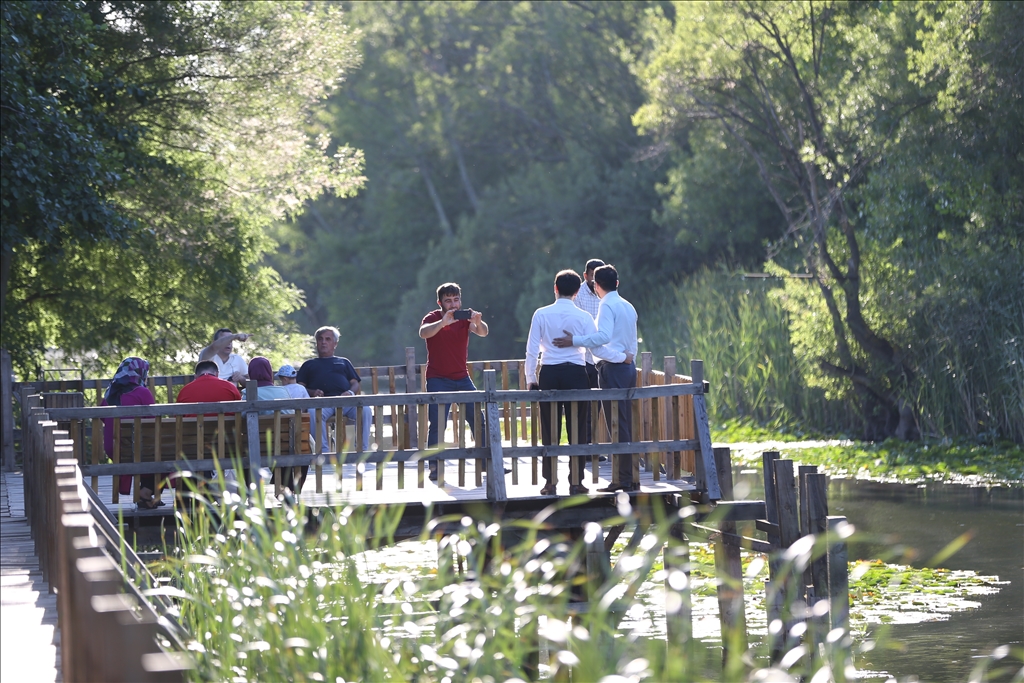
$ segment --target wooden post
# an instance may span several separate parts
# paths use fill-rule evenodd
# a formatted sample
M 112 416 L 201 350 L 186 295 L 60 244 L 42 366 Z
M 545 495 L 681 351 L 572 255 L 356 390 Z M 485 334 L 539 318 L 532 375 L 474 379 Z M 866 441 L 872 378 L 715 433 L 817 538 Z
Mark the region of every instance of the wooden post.
M 491 501 L 503 501 L 507 500 L 505 484 L 501 434 L 500 409 L 498 403 L 494 401 L 493 394 L 496 390 L 496 370 L 490 369 L 484 371 L 484 383 L 486 394 L 486 418 L 490 451 L 490 459 L 486 484 L 487 498 Z
M 21 442 L 23 481 L 23 486 L 27 495 L 29 487 L 29 464 L 31 439 L 32 437 L 30 430 L 30 414 L 32 408 L 29 397 L 35 393 L 33 385 L 21 385 L 20 390 L 21 422 Z M 28 497 L 26 494 L 26 514 L 28 514 Z
M 711 442 L 706 405 L 703 390 L 704 376 L 702 360 L 691 360 L 691 382 L 700 387 L 700 393 L 693 394 L 694 415 L 695 427 L 701 450 L 700 458 L 696 458 L 696 479 L 699 491 L 702 487 L 707 498 L 704 502 L 720 500 L 722 496 L 717 474 Z M 701 485 L 703 479 L 703 487 Z
M 743 671 L 740 658 L 747 649 L 743 586 L 743 576 L 740 547 L 729 545 L 719 538 L 714 545 L 718 597 L 723 647 L 723 665 L 728 679 Z M 723 500 L 733 500 L 733 486 L 730 448 L 714 448 L 715 464 Z M 735 535 L 737 531 L 736 522 L 724 521 L 718 524 L 722 532 Z
M 793 460 L 780 460 L 775 462 L 776 497 L 779 522 L 780 545 L 783 551 L 790 548 L 800 537 L 799 516 Z M 802 581 L 802 575 L 796 572 L 795 567 L 791 567 L 779 587 L 782 608 L 783 628 L 781 641 L 784 652 L 788 652 L 796 643 L 792 641 L 791 630 L 796 622 L 792 609 L 802 597 L 797 589 Z
M 256 485 L 258 491 L 262 489 L 262 485 L 260 481 L 260 463 L 261 443 L 258 412 L 252 405 L 257 399 L 258 393 L 257 382 L 251 379 L 246 382 L 246 391 L 247 401 L 250 405 L 245 410 L 247 428 L 248 454 L 248 461 L 250 476 L 250 481 Z M 197 420 L 204 420 L 201 416 Z
M 800 535 L 804 536 L 816 533 L 811 527 L 809 515 L 809 494 L 807 488 L 807 475 L 817 473 L 817 466 L 809 465 L 798 465 L 797 470 L 797 477 L 799 512 L 799 521 Z M 811 565 L 809 563 L 803 574 L 796 599 L 804 599 L 809 606 L 813 604 L 814 595 Z
M 825 636 L 830 629 L 829 604 L 829 579 L 828 556 L 826 552 L 822 556 L 811 559 L 810 568 L 811 587 L 808 591 L 807 603 L 811 610 L 812 616 L 809 625 L 810 637 L 808 645 L 814 653 L 818 652 L 817 644 L 825 642 Z M 813 534 L 818 538 L 827 538 L 828 524 L 827 493 L 827 478 L 826 474 L 808 473 L 804 475 L 805 483 L 804 489 L 807 493 L 808 525 L 807 532 Z M 823 602 L 823 607 L 817 606 Z
M 634 441 L 640 441 L 653 440 L 653 435 L 651 429 L 652 407 L 652 403 L 651 399 L 645 399 L 641 401 L 641 415 L 642 431 L 639 436 L 634 435 Z M 646 387 L 653 385 L 653 361 L 652 352 L 641 352 L 641 380 L 638 386 Z M 650 471 L 652 457 L 646 454 L 643 458 L 646 469 Z
M 604 532 L 599 524 L 591 522 L 586 525 L 584 531 L 584 538 L 586 545 L 587 590 L 588 600 L 592 603 L 600 598 L 599 590 L 611 575 L 610 554 L 605 548 Z
M 664 422 L 669 440 L 675 440 L 683 438 L 679 435 L 677 418 L 678 412 L 678 397 L 674 397 L 665 401 L 665 417 Z M 680 478 L 679 451 L 666 453 L 666 469 L 668 479 L 673 480 Z M 676 366 L 676 356 L 665 356 L 663 360 L 664 384 L 675 384 Z
M 777 662 L 781 654 L 782 604 L 782 595 L 780 591 L 780 565 L 777 551 L 769 554 L 769 578 L 765 585 L 768 628 L 768 642 L 771 661 Z M 779 533 L 779 519 L 776 492 L 775 464 L 781 455 L 776 451 L 765 451 L 762 456 L 766 510 L 767 540 L 776 551 L 781 548 Z
M 692 609 L 690 575 L 690 561 L 688 540 L 684 533 L 684 524 L 680 522 L 671 527 L 669 541 L 664 550 L 664 565 L 666 572 L 665 580 L 667 645 L 669 653 L 677 653 L 687 661 L 692 661 L 691 653 L 692 643 Z
M 416 372 L 417 365 L 416 360 L 416 352 L 415 347 L 405 347 L 405 354 L 406 363 L 405 368 L 406 375 L 405 388 L 405 393 L 417 393 Z M 407 421 L 407 425 L 409 437 L 408 443 L 413 444 L 418 443 L 417 432 L 418 426 L 417 422 L 411 419 L 411 415 Z
M 848 556 L 847 545 L 838 531 L 848 526 L 846 517 L 842 516 L 827 516 L 829 548 L 828 555 L 829 592 L 830 604 L 830 629 L 843 629 L 848 635 L 849 629 L 849 611 Z
M 15 465 L 13 429 L 13 401 L 12 364 L 9 352 L 5 349 L 0 349 L 0 403 L 0 414 L 2 414 L 2 456 L 3 470 L 7 472 L 14 471 Z

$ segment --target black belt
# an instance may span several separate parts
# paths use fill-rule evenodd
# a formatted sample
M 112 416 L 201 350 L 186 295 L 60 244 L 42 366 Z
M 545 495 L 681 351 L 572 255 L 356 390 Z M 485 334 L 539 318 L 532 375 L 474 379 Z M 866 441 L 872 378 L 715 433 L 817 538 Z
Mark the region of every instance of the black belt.
M 633 365 L 633 362 L 628 363 L 624 361 L 622 362 L 614 362 L 603 360 L 601 360 L 596 363 L 597 367 L 600 367 L 604 365 Z

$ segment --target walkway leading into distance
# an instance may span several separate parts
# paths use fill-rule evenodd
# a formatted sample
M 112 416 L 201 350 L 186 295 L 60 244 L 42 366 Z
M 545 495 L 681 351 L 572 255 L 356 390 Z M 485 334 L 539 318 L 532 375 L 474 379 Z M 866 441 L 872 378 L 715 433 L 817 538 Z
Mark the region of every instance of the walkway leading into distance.
M 0 476 L 0 681 L 26 681 L 38 682 L 61 681 L 60 635 L 57 625 L 57 611 L 56 596 L 50 593 L 48 583 L 43 579 L 26 517 L 21 474 L 2 472 Z

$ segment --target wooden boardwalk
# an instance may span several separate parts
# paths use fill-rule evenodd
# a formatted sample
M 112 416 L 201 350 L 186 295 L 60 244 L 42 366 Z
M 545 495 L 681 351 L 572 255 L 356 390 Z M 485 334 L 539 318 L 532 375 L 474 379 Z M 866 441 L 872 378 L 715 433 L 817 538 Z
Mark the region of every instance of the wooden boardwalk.
M 2 472 L 0 476 L 0 681 L 61 681 L 60 633 L 57 624 L 56 596 L 50 593 L 49 586 L 42 576 L 25 514 L 21 474 Z
M 487 502 L 486 486 L 476 486 L 476 461 L 470 460 L 465 463 L 465 486 L 459 487 L 459 462 L 446 460 L 444 487 L 425 478 L 423 488 L 418 487 L 416 466 L 408 463 L 404 469 L 404 488 L 398 488 L 399 468 L 397 462 L 383 465 L 382 488 L 377 490 L 376 464 L 364 464 L 362 491 L 357 490 L 357 465 L 343 465 L 340 481 L 335 466 L 328 464 L 323 465 L 322 492 L 317 494 L 314 468 L 310 470 L 300 498 L 309 506 L 375 505 L 404 503 L 409 504 Z M 505 474 L 508 501 L 553 500 L 569 495 L 569 458 L 562 456 L 558 470 L 558 496 L 541 496 L 540 490 L 544 483 L 542 477 L 536 485 L 532 484 L 532 462 L 522 458 L 518 464 L 518 484 L 513 484 L 513 474 Z M 99 477 L 99 497 L 116 519 L 119 510 L 141 517 L 167 515 L 173 496 L 164 490 L 162 498 L 168 505 L 154 510 L 137 511 L 129 496 L 120 496 L 121 503 L 112 503 L 112 477 Z M 641 493 L 650 494 L 670 494 L 695 491 L 692 478 L 667 481 L 663 475 L 660 481 L 654 481 L 652 472 L 640 472 Z M 611 484 L 611 462 L 599 462 L 598 483 L 594 484 L 590 463 L 585 468 L 583 483 L 590 491 L 591 497 L 610 497 L 615 495 L 596 491 Z M 511 470 L 514 466 L 511 459 L 505 458 L 505 467 Z

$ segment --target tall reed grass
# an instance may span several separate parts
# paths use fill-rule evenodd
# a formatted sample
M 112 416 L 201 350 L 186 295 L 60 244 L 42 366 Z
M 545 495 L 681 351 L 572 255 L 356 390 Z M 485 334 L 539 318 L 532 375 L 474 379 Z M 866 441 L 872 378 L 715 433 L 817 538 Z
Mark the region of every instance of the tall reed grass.
M 690 277 L 653 305 L 641 321 L 644 349 L 673 354 L 682 359 L 698 358 L 704 360 L 705 376 L 711 383 L 710 418 L 719 423 L 731 419 L 746 419 L 775 429 L 800 423 L 822 430 L 848 430 L 854 426 L 850 413 L 840 402 L 826 400 L 824 389 L 808 386 L 805 380 L 810 359 L 797 356 L 790 341 L 790 316 L 772 292 L 779 289 L 778 281 L 766 278 L 744 279 L 740 274 L 704 270 Z
M 681 562 L 664 569 L 661 553 L 679 548 L 668 531 L 694 512 L 692 507 L 668 518 L 632 509 L 626 499 L 619 501 L 619 516 L 606 522 L 649 529 L 623 552 L 603 583 L 587 558 L 588 544 L 594 543 L 600 527 L 589 524 L 576 539 L 550 530 L 547 519 L 555 507 L 528 521 L 501 524 L 487 519 L 488 509 L 481 509 L 477 518 L 440 518 L 455 525 L 442 534 L 428 527 L 422 537 L 437 539 L 437 571 L 422 575 L 402 574 L 383 583 L 371 582 L 363 550 L 388 543 L 400 510 L 383 511 L 372 517 L 357 509 L 311 511 L 291 500 L 264 510 L 251 490 L 213 496 L 193 495 L 190 513 L 178 515 L 180 550 L 166 565 L 181 598 L 181 624 L 194 638 L 188 645 L 196 663 L 191 680 L 382 681 L 527 681 L 545 677 L 558 681 L 667 681 L 740 680 L 756 675 L 765 653 L 734 648 L 723 670 L 720 655 L 676 634 L 667 641 L 623 636 L 618 626 L 656 565 L 655 580 L 665 581 L 667 616 L 677 622 L 690 581 Z M 795 646 L 786 666 L 788 676 L 811 675 L 824 669 L 831 680 L 846 681 L 851 639 L 834 637 L 820 653 Z M 787 563 L 797 576 L 812 554 L 823 550 L 809 545 Z M 568 603 L 589 593 L 589 610 L 571 614 Z M 739 634 L 724 633 L 725 641 L 739 643 Z M 571 499 L 560 501 L 561 508 L 574 505 Z
M 828 357 L 835 343 L 821 309 L 810 304 L 819 298 L 808 282 L 744 278 L 740 274 L 703 270 L 670 289 L 667 295 L 649 303 L 641 322 L 644 349 L 705 360 L 705 375 L 713 387 L 709 407 L 712 421 L 747 420 L 775 429 L 796 424 L 818 432 L 859 433 L 862 426 L 853 394 L 840 380 L 823 376 L 814 364 L 816 356 Z M 998 289 L 994 280 L 982 292 L 979 284 L 917 304 L 920 310 L 888 310 L 878 319 L 904 318 L 899 330 L 882 330 L 904 353 L 917 374 L 910 395 L 922 433 L 929 438 L 966 437 L 988 443 L 1004 439 L 1024 444 L 1024 283 Z M 869 306 L 887 306 L 883 297 L 872 297 Z M 902 301 L 890 307 L 910 305 Z

